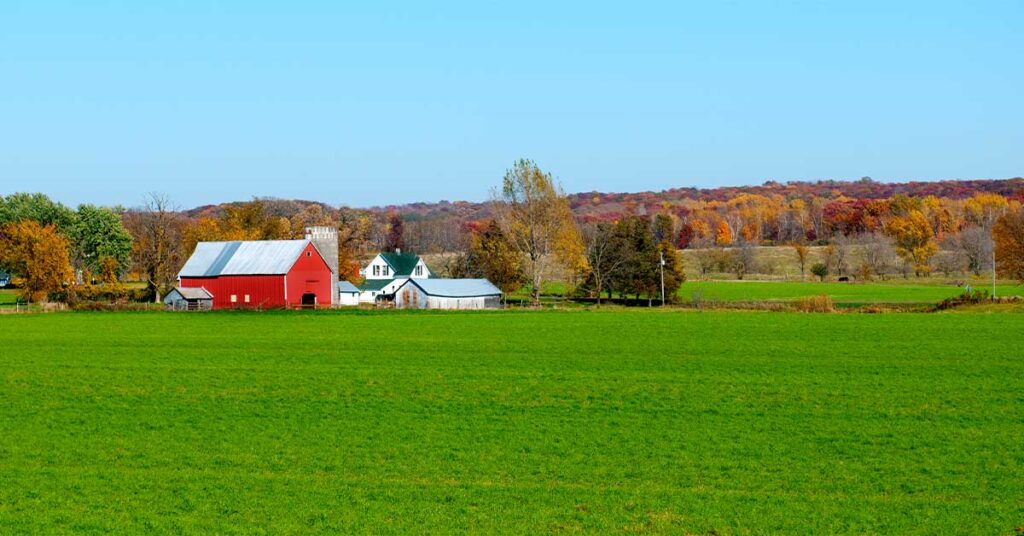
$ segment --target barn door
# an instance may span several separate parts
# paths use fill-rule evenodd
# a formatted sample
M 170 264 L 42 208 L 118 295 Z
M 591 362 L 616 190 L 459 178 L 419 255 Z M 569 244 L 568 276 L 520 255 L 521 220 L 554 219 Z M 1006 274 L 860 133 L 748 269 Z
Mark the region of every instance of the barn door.
M 317 304 L 317 298 L 315 294 L 311 293 L 304 293 L 301 298 L 301 304 L 303 308 L 315 308 Z

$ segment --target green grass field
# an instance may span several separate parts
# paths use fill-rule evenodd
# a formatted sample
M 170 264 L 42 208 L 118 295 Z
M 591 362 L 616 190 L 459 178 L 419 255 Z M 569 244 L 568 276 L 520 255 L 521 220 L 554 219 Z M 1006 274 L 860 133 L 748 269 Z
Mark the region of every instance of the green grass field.
M 0 316 L 0 533 L 404 533 L 497 532 L 531 534 L 551 532 L 710 534 L 785 533 L 1009 534 L 1024 522 L 1024 315 L 959 312 L 955 314 L 820 315 L 789 313 L 618 310 L 614 311 L 453 313 L 359 312 L 281 313 L 67 313 Z

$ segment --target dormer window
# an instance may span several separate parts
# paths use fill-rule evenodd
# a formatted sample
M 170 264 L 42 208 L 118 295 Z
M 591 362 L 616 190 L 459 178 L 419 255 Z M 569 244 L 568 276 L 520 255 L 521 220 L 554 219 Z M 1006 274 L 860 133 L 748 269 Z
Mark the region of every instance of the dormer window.
M 383 276 L 388 276 L 389 274 L 389 267 L 387 266 L 383 266 Z
M 373 265 L 373 275 L 375 276 L 379 276 L 380 274 L 380 266 L 378 265 Z
M 415 268 L 415 275 L 418 276 L 422 276 L 423 274 L 423 269 L 422 265 L 417 265 Z

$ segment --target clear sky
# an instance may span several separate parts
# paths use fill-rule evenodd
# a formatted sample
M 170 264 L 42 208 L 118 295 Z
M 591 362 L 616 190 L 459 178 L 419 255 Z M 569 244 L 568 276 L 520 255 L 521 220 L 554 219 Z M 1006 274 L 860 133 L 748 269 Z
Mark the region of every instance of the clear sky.
M 267 196 L 310 199 L 355 206 L 447 199 L 482 200 L 516 158 L 529 157 L 554 174 L 568 191 L 638 191 L 673 187 L 757 184 L 767 180 L 854 179 L 867 175 L 879 180 L 1010 177 L 1024 173 L 1024 1 L 917 1 L 470 2 L 206 1 L 1 0 L 0 5 L 0 192 L 41 191 L 67 203 L 138 204 L 146 191 L 165 191 L 183 206 Z

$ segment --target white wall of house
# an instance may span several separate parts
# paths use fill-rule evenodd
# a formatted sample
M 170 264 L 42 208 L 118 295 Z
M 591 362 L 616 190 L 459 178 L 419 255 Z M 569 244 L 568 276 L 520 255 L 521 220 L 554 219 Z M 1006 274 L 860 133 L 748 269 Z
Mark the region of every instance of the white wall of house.
M 372 279 L 376 280 L 383 279 L 390 279 L 394 277 L 393 271 L 388 263 L 378 254 L 363 270 L 363 277 L 366 279 Z
M 357 306 L 360 302 L 360 293 L 354 292 L 341 292 L 339 295 L 339 299 L 338 304 L 341 306 Z

